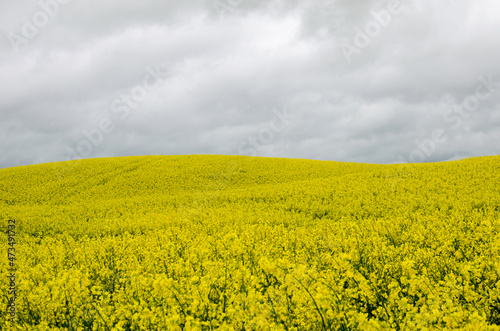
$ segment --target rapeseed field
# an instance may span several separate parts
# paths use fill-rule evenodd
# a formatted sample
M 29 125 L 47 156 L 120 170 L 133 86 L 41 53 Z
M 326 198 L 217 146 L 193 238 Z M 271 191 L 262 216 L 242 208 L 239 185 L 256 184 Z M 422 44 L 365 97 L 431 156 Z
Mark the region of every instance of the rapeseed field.
M 420 164 L 380 165 L 290 159 L 235 156 L 194 155 L 190 156 L 154 156 L 93 159 L 0 169 L 0 212 L 2 232 L 7 232 L 9 219 L 16 221 L 16 323 L 9 322 L 6 308 L 10 300 L 6 235 L 2 238 L 4 252 L 0 261 L 1 329 L 32 330 L 449 330 L 499 330 L 500 320 L 500 156 L 483 157 L 447 162 Z

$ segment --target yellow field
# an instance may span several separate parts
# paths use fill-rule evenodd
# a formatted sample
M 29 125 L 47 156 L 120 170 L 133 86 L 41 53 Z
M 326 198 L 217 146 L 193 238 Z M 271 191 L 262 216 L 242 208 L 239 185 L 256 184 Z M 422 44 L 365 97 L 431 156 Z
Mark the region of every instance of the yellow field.
M 500 157 L 483 157 L 451 162 L 410 165 L 378 165 L 238 156 L 149 156 L 84 160 L 5 169 L 0 170 L 0 212 L 2 232 L 7 230 L 9 217 L 16 219 L 17 330 L 368 330 L 499 329 L 500 317 Z M 4 234 L 1 267 L 1 329 L 7 329 L 8 276 L 7 241 Z

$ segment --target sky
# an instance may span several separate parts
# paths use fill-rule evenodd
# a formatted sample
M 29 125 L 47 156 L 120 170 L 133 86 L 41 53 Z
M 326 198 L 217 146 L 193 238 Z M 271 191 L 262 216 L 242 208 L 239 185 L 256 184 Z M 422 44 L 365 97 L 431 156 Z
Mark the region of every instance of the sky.
M 496 0 L 467 1 L 463 0 L 422 1 L 312 0 L 194 0 L 188 1 L 138 0 L 1 0 L 0 5 L 0 143 L 0 168 L 85 158 L 144 155 L 224 154 L 377 163 L 433 162 L 500 154 L 500 2 Z

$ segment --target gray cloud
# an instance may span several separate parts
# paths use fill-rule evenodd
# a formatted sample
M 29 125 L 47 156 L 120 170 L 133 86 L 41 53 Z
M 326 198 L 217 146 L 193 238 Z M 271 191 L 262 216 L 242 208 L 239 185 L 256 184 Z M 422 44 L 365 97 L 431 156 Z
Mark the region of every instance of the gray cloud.
M 212 1 L 167 2 L 158 0 L 144 1 L 116 1 L 43 0 L 19 2 L 3 1 L 0 8 L 0 85 L 0 168 L 64 160 L 89 147 L 90 151 L 75 156 L 91 157 L 160 154 L 237 154 L 253 152 L 257 155 L 382 163 L 437 161 L 473 156 L 499 154 L 500 116 L 500 43 L 498 39 L 500 5 L 493 0 L 467 1 L 401 1 L 398 13 L 391 14 L 391 1 L 320 0 L 316 1 L 219 1 L 226 4 L 223 17 Z M 295 117 L 282 127 L 273 119 L 285 109 Z M 146 85 L 155 81 L 148 70 L 162 67 L 162 81 L 149 89 Z M 459 110 L 469 98 L 476 98 L 477 106 L 470 110 Z M 447 138 L 433 144 L 431 140 L 437 129 Z M 346 57 L 346 47 L 355 47 L 356 51 Z M 488 87 L 477 87 L 489 79 Z

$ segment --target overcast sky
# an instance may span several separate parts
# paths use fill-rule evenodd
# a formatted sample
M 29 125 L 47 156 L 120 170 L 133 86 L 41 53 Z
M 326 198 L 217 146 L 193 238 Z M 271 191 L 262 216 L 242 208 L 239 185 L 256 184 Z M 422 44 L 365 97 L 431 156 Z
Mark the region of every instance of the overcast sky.
M 496 0 L 390 1 L 342 0 L 274 1 L 226 0 L 150 1 L 124 0 L 1 0 L 0 5 L 0 141 L 0 168 L 81 158 L 160 154 L 218 154 L 249 155 L 376 163 L 427 162 L 500 154 L 500 2 Z

